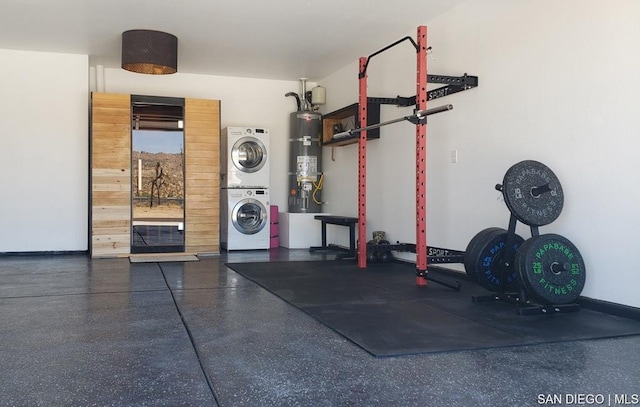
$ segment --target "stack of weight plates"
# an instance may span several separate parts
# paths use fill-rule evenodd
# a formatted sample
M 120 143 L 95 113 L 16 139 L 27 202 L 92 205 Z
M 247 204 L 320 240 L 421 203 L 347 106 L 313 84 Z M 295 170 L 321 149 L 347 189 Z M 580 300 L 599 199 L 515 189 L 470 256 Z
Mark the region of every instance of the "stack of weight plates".
M 485 229 L 474 236 L 469 243 L 465 252 L 464 266 L 468 275 L 481 286 L 491 291 L 498 292 L 514 291 L 521 286 L 531 297 L 543 304 L 566 304 L 574 302 L 579 296 L 584 286 L 586 277 L 584 261 L 577 248 L 566 238 L 557 234 L 545 234 L 534 236 L 526 240 L 515 234 L 510 237 L 505 229 L 495 227 Z M 544 164 L 529 159 L 513 165 L 506 173 L 500 187 L 507 207 L 517 220 L 532 227 L 537 227 L 550 224 L 558 218 L 563 208 L 564 196 L 560 182 L 554 173 Z M 515 259 L 504 259 L 505 253 L 515 253 Z M 506 250 L 507 244 L 511 244 L 511 250 Z

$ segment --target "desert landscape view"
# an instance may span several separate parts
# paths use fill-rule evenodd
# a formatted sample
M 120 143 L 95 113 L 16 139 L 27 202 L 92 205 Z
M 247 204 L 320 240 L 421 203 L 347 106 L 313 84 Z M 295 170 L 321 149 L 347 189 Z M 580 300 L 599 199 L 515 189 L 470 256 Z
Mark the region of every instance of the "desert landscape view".
M 184 204 L 184 153 L 152 153 L 141 151 L 132 151 L 132 180 L 133 202 L 133 220 L 182 220 Z M 142 180 L 139 179 L 139 168 L 141 162 Z

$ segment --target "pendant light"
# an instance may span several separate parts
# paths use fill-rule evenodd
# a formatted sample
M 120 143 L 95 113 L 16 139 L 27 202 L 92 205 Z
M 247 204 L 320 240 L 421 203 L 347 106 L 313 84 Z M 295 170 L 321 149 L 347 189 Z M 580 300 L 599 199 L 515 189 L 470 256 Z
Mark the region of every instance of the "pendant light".
M 138 73 L 158 75 L 167 74 L 172 74 L 177 72 L 177 37 L 171 34 L 158 31 L 137 29 L 123 32 L 122 37 L 122 68 L 129 71 Z

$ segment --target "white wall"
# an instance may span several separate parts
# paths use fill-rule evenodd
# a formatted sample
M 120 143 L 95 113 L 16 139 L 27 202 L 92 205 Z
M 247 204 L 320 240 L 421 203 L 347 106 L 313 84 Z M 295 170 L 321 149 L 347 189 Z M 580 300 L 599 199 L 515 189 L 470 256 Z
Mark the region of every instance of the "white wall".
M 271 203 L 286 210 L 289 136 L 289 114 L 296 110 L 295 99 L 283 96 L 288 92 L 300 92 L 299 80 L 282 81 L 183 74 L 164 76 L 139 75 L 118 69 L 97 69 L 88 65 L 88 56 L 5 50 L 0 50 L 0 84 L 4 95 L 0 103 L 3 119 L 0 123 L 0 148 L 3 198 L 0 202 L 4 232 L 0 234 L 0 252 L 84 251 L 88 249 L 88 121 L 89 93 L 99 85 L 106 92 L 161 96 L 215 99 L 221 101 L 221 127 L 243 125 L 269 128 L 271 137 Z M 97 71 L 103 76 L 97 81 Z M 308 82 L 309 90 L 315 82 Z
M 87 250 L 88 178 L 88 134 L 88 57 L 84 55 L 59 54 L 0 50 L 0 89 L 2 89 L 0 131 L 0 166 L 2 198 L 0 202 L 2 229 L 0 236 L 0 252 Z
M 122 93 L 155 96 L 184 97 L 221 100 L 221 128 L 229 126 L 251 126 L 268 128 L 270 132 L 270 196 L 272 205 L 278 205 L 280 211 L 286 211 L 288 184 L 289 114 L 296 110 L 295 98 L 283 96 L 289 92 L 300 93 L 300 82 L 296 80 L 285 81 L 189 74 L 177 74 L 165 76 L 144 75 L 133 73 L 119 69 L 106 69 L 104 71 L 104 91 L 114 93 Z M 316 84 L 312 82 L 307 82 L 308 90 Z
M 428 44 L 434 48 L 433 56 L 428 59 L 429 73 L 452 75 L 468 74 L 480 76 L 478 88 L 430 102 L 429 107 L 452 102 L 455 110 L 430 117 L 428 128 L 428 244 L 464 250 L 471 236 L 489 226 L 507 227 L 509 213 L 494 185 L 501 182 L 507 168 L 523 159 L 535 159 L 548 165 L 559 177 L 565 193 L 565 208 L 557 221 L 541 228 L 541 233 L 560 233 L 577 245 L 586 262 L 587 280 L 583 296 L 639 307 L 639 277 L 634 253 L 638 246 L 634 236 L 640 225 L 640 136 L 640 103 L 637 97 L 640 86 L 640 54 L 635 51 L 640 43 L 640 2 L 623 0 L 609 3 L 593 0 L 470 0 L 433 21 L 424 21 L 428 28 Z M 390 241 L 415 242 L 414 191 L 414 126 L 404 123 L 383 127 L 380 140 L 368 142 L 368 231 L 385 230 Z M 408 42 L 372 59 L 369 71 L 369 96 L 415 95 L 415 55 Z M 356 215 L 356 146 L 336 148 L 334 163 L 325 155 L 327 212 Z M 325 112 L 357 101 L 357 55 L 352 65 L 320 81 L 331 96 Z M 384 105 L 382 120 L 408 114 L 405 110 Z M 459 163 L 449 163 L 450 150 L 459 150 Z M 530 231 L 520 225 L 517 233 L 528 239 Z M 346 235 L 336 237 L 346 242 Z M 415 38 L 416 30 L 407 33 Z

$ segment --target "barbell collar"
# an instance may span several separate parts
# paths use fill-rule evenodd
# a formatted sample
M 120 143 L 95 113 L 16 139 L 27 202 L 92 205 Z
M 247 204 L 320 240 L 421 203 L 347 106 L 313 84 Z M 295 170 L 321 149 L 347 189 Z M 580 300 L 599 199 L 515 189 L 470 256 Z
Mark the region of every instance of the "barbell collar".
M 429 109 L 416 111 L 415 116 L 416 118 L 420 119 L 427 116 L 451 110 L 453 109 L 453 105 L 452 104 L 449 104 L 445 105 Z

